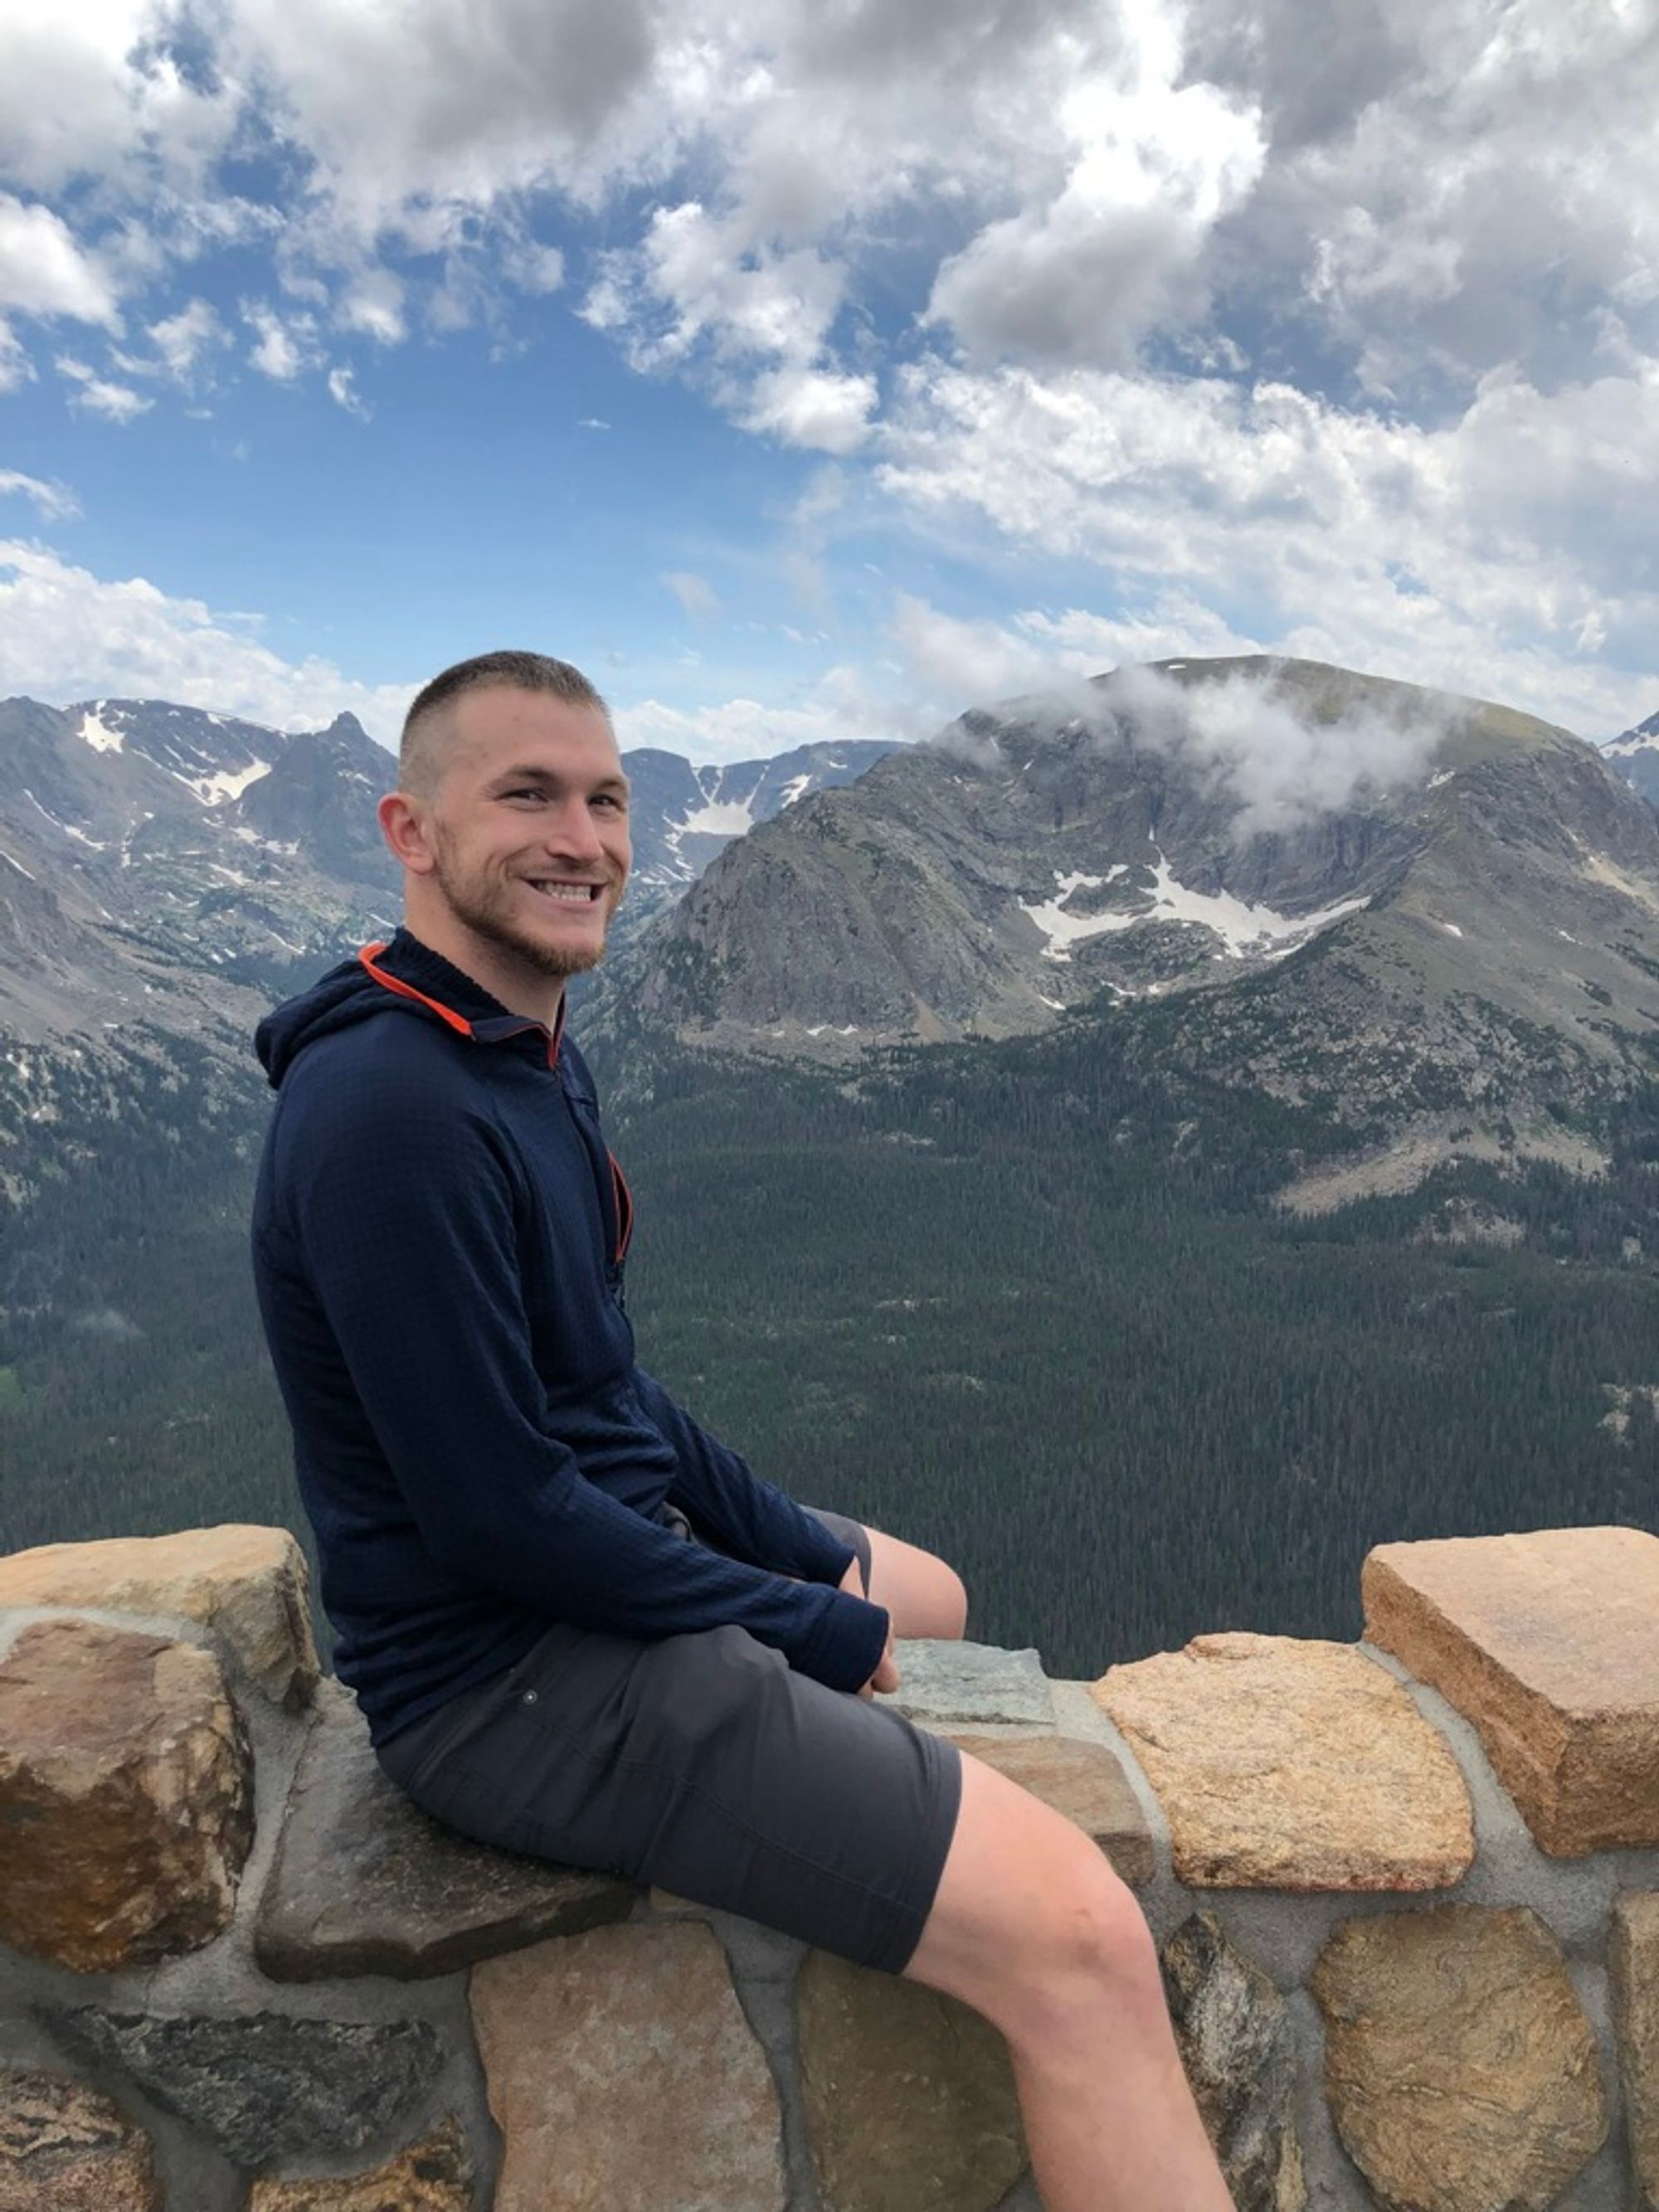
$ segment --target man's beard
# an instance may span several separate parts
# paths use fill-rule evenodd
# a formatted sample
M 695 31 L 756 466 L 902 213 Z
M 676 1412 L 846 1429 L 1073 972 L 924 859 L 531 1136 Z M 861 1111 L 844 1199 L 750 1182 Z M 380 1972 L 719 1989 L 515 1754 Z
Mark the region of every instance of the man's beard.
M 493 882 L 482 897 L 475 895 L 462 881 L 452 864 L 452 849 L 441 834 L 435 843 L 435 880 L 453 915 L 477 936 L 503 950 L 549 978 L 561 979 L 589 970 L 599 963 L 605 949 L 604 942 L 594 947 L 550 944 L 520 928 L 507 909 L 513 893 L 506 885 Z M 607 928 L 613 908 L 607 904 L 612 887 L 607 882 L 601 893 Z

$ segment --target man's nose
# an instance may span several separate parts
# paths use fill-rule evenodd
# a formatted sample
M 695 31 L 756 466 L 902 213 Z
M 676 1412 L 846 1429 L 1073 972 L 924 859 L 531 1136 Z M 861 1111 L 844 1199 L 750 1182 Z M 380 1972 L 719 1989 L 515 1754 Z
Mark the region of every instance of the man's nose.
M 544 823 L 544 842 L 550 854 L 591 863 L 604 858 L 604 847 L 592 813 L 585 801 L 573 797 L 556 809 Z

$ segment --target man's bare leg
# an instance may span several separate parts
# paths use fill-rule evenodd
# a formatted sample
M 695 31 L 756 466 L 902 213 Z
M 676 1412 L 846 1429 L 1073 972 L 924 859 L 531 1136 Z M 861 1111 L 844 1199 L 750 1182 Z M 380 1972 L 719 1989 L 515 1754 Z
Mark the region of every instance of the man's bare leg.
M 926 1551 L 873 1528 L 866 1528 L 872 1551 L 870 1599 L 889 1610 L 896 1638 L 959 1639 L 965 1631 L 968 1599 L 961 1580 L 946 1563 Z M 855 1560 L 841 1586 L 860 1595 L 864 1595 L 859 1565 Z
M 962 1811 L 934 1904 L 906 1975 L 964 2000 L 1000 2029 L 1010 2048 L 1038 2190 L 1047 2212 L 1231 2212 L 1231 2203 L 1186 2081 L 1166 2008 L 1154 1945 L 1138 1905 L 1094 1844 L 1071 1822 L 981 1762 L 963 1755 Z

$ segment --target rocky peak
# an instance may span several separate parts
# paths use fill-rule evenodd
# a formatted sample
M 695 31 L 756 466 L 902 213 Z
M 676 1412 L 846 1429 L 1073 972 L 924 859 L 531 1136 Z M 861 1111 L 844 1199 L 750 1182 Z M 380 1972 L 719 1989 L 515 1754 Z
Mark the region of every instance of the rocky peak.
M 1659 804 L 1659 711 L 1602 746 L 1601 750 L 1616 775 L 1651 803 Z
M 1073 1013 L 1102 1025 L 1103 1049 L 1149 1054 L 1208 1084 L 1242 1085 L 1391 1128 L 1439 1114 L 1447 1125 L 1587 1114 L 1650 1074 L 1652 975 L 1659 972 L 1659 818 L 1571 733 L 1510 709 L 1314 664 L 1262 660 L 1121 671 L 1054 698 L 1016 701 L 962 717 L 930 744 L 891 754 L 849 789 L 823 792 L 757 830 L 720 858 L 659 928 L 608 970 L 588 1020 L 694 1045 L 841 1061 L 873 1048 L 1040 1032 Z

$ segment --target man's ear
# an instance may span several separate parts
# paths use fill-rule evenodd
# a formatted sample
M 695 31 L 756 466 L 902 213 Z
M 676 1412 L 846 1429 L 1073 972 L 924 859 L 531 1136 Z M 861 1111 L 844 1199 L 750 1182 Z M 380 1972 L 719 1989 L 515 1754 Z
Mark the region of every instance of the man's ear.
M 393 857 L 408 870 L 417 874 L 429 873 L 435 864 L 421 805 L 403 791 L 394 791 L 380 799 L 376 811 L 385 841 Z

